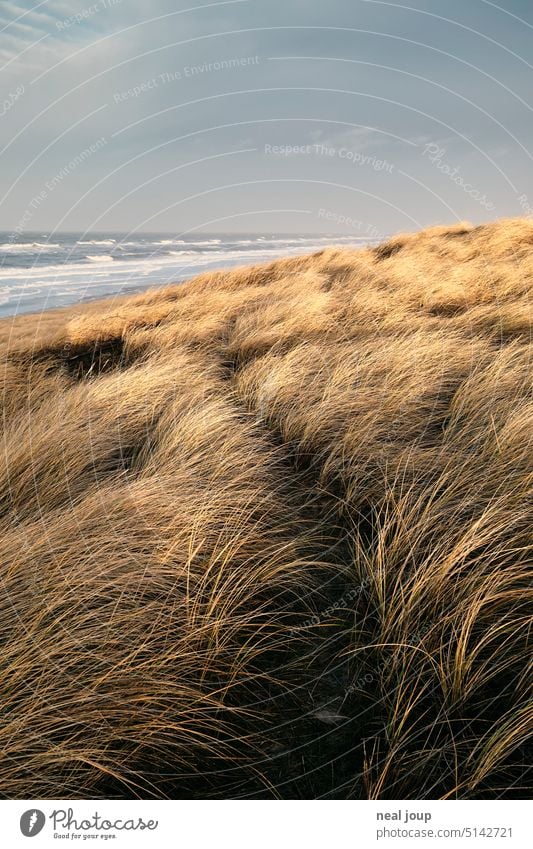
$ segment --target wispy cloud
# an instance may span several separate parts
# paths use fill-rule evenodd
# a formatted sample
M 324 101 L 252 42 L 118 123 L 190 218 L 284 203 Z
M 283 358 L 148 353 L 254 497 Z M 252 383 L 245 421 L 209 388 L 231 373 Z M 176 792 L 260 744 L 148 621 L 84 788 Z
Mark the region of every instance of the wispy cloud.
M 0 7 L 0 102 L 5 104 L 1 122 L 0 183 L 8 189 L 18 179 L 0 213 L 0 225 L 8 228 L 48 178 L 99 137 L 110 141 L 39 212 L 44 223 L 67 216 L 70 228 L 83 227 L 96 216 L 113 229 L 137 224 L 137 215 L 156 216 L 179 197 L 200 199 L 180 202 L 176 216 L 199 223 L 205 207 L 204 196 L 208 192 L 214 216 L 258 208 L 322 208 L 326 183 L 330 210 L 351 215 L 364 203 L 364 216 L 391 231 L 413 221 L 437 220 L 457 207 L 458 218 L 475 218 L 480 209 L 448 180 L 442 196 L 441 174 L 419 155 L 425 144 L 438 144 L 468 171 L 472 185 L 489 185 L 500 215 L 519 213 L 514 185 L 533 195 L 526 145 L 533 132 L 533 114 L 527 102 L 530 73 L 505 50 L 489 55 L 481 42 L 463 28 L 459 40 L 433 17 L 419 16 L 413 42 L 405 28 L 414 15 L 396 4 L 388 7 L 385 26 L 382 4 L 332 0 L 311 9 L 308 0 L 182 0 L 2 0 Z M 266 144 L 320 144 L 354 152 L 353 163 L 374 156 L 394 163 L 394 170 L 377 175 L 372 168 L 353 168 L 343 156 L 269 157 L 256 153 L 226 159 L 222 169 L 216 155 L 247 147 L 262 151 Z M 479 27 L 494 39 L 502 28 L 502 14 L 488 5 Z M 517 20 L 506 15 L 505 38 L 520 49 L 526 32 Z M 466 16 L 463 0 L 449 0 L 449 17 Z M 172 170 L 178 164 L 202 158 L 202 166 Z M 228 58 L 238 63 L 229 70 L 216 71 Z M 239 66 L 238 59 L 253 56 L 259 61 Z M 267 61 L 271 57 L 299 57 L 298 61 Z M 139 196 L 136 186 L 150 186 Z M 187 67 L 209 70 L 186 73 Z M 169 172 L 180 179 L 159 177 Z M 406 186 L 402 172 L 412 178 Z M 119 202 L 127 191 L 128 204 Z M 108 221 L 104 210 L 114 210 Z

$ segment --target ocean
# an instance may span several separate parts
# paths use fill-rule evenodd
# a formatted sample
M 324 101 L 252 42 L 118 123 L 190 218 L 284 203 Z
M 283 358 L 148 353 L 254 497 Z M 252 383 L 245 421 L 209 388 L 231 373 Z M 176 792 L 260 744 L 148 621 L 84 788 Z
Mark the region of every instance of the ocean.
M 259 263 L 280 257 L 316 251 L 328 245 L 359 246 L 370 241 L 357 236 L 239 235 L 204 234 L 186 238 L 166 233 L 154 234 L 92 233 L 88 235 L 79 233 L 26 234 L 13 241 L 9 233 L 0 233 L 0 317 L 45 310 L 85 302 L 93 299 L 125 294 L 185 280 L 202 272 L 216 268 Z

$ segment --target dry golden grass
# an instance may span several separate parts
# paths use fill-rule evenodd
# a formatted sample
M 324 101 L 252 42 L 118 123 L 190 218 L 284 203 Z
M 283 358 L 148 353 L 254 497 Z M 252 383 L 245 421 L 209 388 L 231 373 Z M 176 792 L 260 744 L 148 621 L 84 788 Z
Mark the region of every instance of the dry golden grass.
M 0 601 L 1 664 L 0 793 L 5 797 L 231 797 L 478 798 L 527 794 L 531 724 L 531 497 L 532 491 L 530 291 L 533 285 L 533 223 L 509 220 L 474 228 L 465 224 L 398 236 L 375 249 L 334 249 L 258 267 L 205 274 L 188 283 L 110 302 L 1 322 L 3 438 L 0 475 L 2 579 Z

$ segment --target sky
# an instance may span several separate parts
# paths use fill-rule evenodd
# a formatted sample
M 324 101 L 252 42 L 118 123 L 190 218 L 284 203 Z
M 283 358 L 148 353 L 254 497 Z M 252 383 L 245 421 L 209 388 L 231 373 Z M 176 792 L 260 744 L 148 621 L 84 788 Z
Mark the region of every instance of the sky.
M 0 5 L 0 229 L 13 233 L 61 231 L 327 233 L 375 237 L 441 223 L 467 220 L 477 223 L 502 217 L 533 214 L 533 4 L 528 0 L 408 0 L 404 3 L 373 0 L 231 0 L 206 3 L 198 0 L 5 0 Z

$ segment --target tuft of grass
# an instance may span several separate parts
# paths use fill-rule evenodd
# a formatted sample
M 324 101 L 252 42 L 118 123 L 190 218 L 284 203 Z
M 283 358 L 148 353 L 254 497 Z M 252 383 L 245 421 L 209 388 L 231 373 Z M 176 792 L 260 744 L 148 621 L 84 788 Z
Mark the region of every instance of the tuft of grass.
M 0 694 L 0 794 L 5 798 L 482 798 L 526 796 L 531 783 L 531 599 L 532 414 L 530 293 L 533 285 L 533 224 L 525 220 L 505 220 L 477 227 L 463 224 L 400 235 L 375 248 L 327 250 L 251 268 L 209 273 L 184 283 L 133 297 L 1 321 L 2 447 L 0 458 Z

